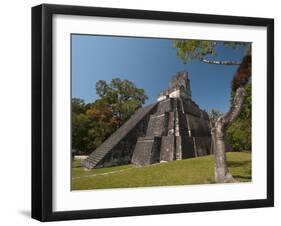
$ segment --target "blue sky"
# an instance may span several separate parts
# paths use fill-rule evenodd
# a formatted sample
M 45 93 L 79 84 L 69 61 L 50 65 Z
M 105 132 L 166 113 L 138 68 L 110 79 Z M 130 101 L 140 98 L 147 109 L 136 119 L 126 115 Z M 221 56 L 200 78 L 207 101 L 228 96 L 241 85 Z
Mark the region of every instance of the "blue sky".
M 138 87 L 144 88 L 149 98 L 145 104 L 155 102 L 160 91 L 165 90 L 168 86 L 169 81 L 172 75 L 179 71 L 187 71 L 189 75 L 193 100 L 198 104 L 201 109 L 209 110 L 213 108 L 226 112 L 229 106 L 230 88 L 231 79 L 238 66 L 233 66 L 211 65 L 195 60 L 185 64 L 176 56 L 176 49 L 172 48 L 173 39 L 160 39 L 106 36 L 84 35 L 72 35 L 72 97 L 80 98 L 87 102 L 92 102 L 98 98 L 95 89 L 95 85 L 98 80 L 105 80 L 109 82 L 113 78 L 127 79 L 131 81 Z M 244 54 L 244 48 L 239 48 L 235 50 L 226 48 L 219 42 L 218 49 L 217 59 L 224 60 L 241 60 Z

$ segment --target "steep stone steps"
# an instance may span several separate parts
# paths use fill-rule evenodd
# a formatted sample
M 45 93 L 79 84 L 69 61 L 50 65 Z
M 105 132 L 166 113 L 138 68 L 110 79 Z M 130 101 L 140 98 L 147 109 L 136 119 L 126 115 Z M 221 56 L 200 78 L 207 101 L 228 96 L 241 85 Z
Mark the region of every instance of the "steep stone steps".
M 153 103 L 136 111 L 124 124 L 118 129 L 107 139 L 94 151 L 81 163 L 83 167 L 89 168 L 93 168 L 118 144 L 139 122 L 156 107 L 157 103 Z

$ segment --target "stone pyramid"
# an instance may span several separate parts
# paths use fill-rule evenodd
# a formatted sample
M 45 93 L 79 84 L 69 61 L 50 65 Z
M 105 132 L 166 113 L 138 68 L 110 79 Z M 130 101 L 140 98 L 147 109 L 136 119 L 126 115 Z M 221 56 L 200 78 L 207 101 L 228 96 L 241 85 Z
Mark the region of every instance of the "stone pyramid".
M 208 114 L 200 109 L 196 103 L 191 98 L 190 83 L 186 72 L 179 72 L 172 77 L 168 89 L 160 93 L 157 102 L 137 110 L 134 115 L 118 129 L 103 143 L 82 162 L 82 166 L 88 168 L 96 168 L 126 164 L 147 165 L 164 161 L 178 160 L 210 154 L 211 144 L 211 140 Z

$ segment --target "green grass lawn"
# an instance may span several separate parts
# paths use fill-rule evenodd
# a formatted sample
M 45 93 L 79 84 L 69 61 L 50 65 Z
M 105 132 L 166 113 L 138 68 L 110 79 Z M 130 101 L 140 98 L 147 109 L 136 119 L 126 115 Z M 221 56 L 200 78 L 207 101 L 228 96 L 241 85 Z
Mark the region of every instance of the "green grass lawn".
M 76 161 L 73 163 L 72 174 L 72 189 L 75 190 L 111 188 L 146 187 L 147 186 L 163 186 L 199 184 L 205 184 L 214 183 L 213 173 L 214 175 L 214 163 L 213 156 L 204 156 L 201 157 L 156 164 L 143 167 L 137 167 L 133 165 L 128 165 L 104 168 L 88 170 L 86 170 L 80 167 L 80 161 Z M 251 181 L 251 152 L 229 152 L 227 155 L 228 165 L 231 173 L 237 181 L 243 182 L 247 182 Z

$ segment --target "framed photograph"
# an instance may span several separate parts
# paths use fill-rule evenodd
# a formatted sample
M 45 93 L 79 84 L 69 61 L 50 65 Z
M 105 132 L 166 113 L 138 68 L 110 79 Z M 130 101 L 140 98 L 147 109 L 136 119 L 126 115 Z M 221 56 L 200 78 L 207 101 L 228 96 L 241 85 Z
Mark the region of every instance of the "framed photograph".
M 152 11 L 43 4 L 32 8 L 32 217 L 41 221 L 47 221 L 128 216 L 265 207 L 274 206 L 274 19 Z

